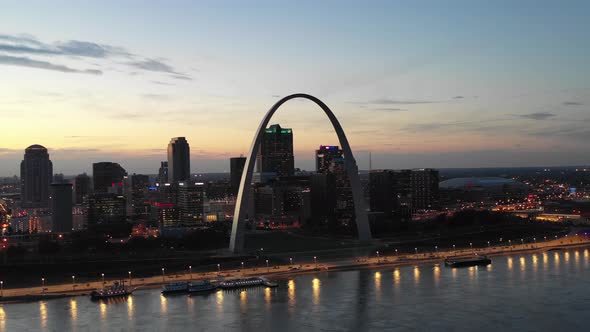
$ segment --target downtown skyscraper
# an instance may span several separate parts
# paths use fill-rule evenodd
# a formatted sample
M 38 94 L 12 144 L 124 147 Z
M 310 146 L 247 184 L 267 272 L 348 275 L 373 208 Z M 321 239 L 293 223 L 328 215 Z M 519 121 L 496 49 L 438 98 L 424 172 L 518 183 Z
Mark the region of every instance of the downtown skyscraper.
M 190 180 L 190 147 L 185 137 L 177 137 L 171 139 L 167 149 L 168 161 L 168 182 L 171 183 L 177 183 L 175 182 Z
M 279 124 L 274 124 L 265 130 L 258 155 L 257 160 L 259 173 L 274 173 L 278 176 L 290 176 L 294 175 L 293 133 L 291 128 L 281 128 Z
M 53 166 L 46 148 L 40 145 L 32 145 L 25 149 L 24 159 L 21 163 L 21 203 L 23 207 L 48 207 L 50 192 L 50 185 L 52 181 L 53 171 Z
M 122 188 L 124 178 L 127 174 L 126 170 L 121 166 L 117 163 L 111 162 L 99 162 L 93 164 L 93 187 L 95 193 L 105 193 L 109 192 L 109 188 L 114 187 Z

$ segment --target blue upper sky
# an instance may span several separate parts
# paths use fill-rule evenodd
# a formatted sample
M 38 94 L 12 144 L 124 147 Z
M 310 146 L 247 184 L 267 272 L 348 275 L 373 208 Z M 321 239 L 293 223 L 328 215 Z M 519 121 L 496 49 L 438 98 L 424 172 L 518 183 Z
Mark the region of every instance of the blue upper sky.
M 221 171 L 229 169 L 228 157 L 246 152 L 258 121 L 278 96 L 304 91 L 318 96 L 334 109 L 348 135 L 361 168 L 368 167 L 367 154 L 372 151 L 374 168 L 590 164 L 589 108 L 590 59 L 590 1 L 86 1 L 0 1 L 0 113 L 5 123 L 0 141 L 0 175 L 18 174 L 18 163 L 26 146 L 37 143 L 49 147 L 56 171 L 71 174 L 89 170 L 91 161 L 117 160 L 130 171 L 155 173 L 171 136 L 187 136 L 193 152 L 193 171 Z M 275 121 L 294 129 L 297 165 L 312 170 L 313 149 L 319 145 L 336 143 L 327 121 L 312 105 L 293 101 L 277 114 Z

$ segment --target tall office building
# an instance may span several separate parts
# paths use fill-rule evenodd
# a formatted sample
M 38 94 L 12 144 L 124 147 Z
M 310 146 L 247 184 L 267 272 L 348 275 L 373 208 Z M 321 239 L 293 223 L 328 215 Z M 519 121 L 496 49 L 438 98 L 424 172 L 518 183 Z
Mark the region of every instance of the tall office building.
M 203 223 L 204 207 L 205 196 L 204 185 L 201 183 L 194 184 L 190 183 L 180 183 L 178 187 L 178 196 L 177 205 L 180 215 L 180 226 L 187 227 L 194 226 Z
M 94 193 L 105 193 L 109 192 L 109 188 L 114 187 L 123 187 L 123 182 L 124 178 L 127 174 L 124 168 L 117 163 L 109 162 L 101 162 L 93 164 L 93 175 Z
M 87 202 L 88 195 L 90 194 L 90 188 L 91 184 L 90 181 L 90 177 L 85 173 L 76 176 L 75 181 L 75 203 L 79 205 Z
M 32 145 L 25 149 L 24 159 L 21 163 L 21 203 L 23 207 L 48 207 L 49 197 L 49 187 L 52 180 L 53 172 L 53 167 L 47 149 L 40 145 Z
M 411 213 L 411 207 L 412 189 L 411 182 L 412 170 L 372 170 L 369 175 L 370 208 L 372 212 L 382 212 L 388 218 L 395 216 L 402 218 L 408 218 Z
M 72 184 L 63 182 L 59 183 L 51 183 L 51 202 L 52 224 L 52 231 L 58 233 L 71 232 L 73 227 L 72 205 Z
M 118 224 L 126 223 L 126 198 L 122 195 L 111 193 L 93 193 L 88 200 L 88 224 L 89 228 L 99 225 Z
M 316 170 L 318 174 L 324 174 L 333 176 L 335 183 L 335 206 L 333 210 L 334 215 L 327 217 L 332 222 L 328 225 L 332 230 L 343 229 L 348 229 L 352 226 L 352 222 L 355 218 L 354 205 L 350 180 L 346 171 L 343 151 L 337 146 L 320 146 L 316 153 Z
M 293 135 L 292 129 L 288 128 L 282 128 L 276 123 L 265 130 L 257 157 L 258 169 L 258 173 L 274 173 L 278 176 L 290 176 L 294 175 Z
M 412 212 L 419 210 L 437 209 L 439 205 L 439 176 L 438 170 L 430 169 L 416 169 L 414 170 L 375 170 L 370 173 L 370 203 L 371 211 L 376 212 L 383 212 L 387 217 L 392 216 L 396 216 L 406 218 L 410 217 Z
M 337 146 L 325 146 L 321 145 L 317 151 L 316 149 L 316 172 L 323 174 L 336 171 L 335 167 L 343 164 L 343 151 Z M 337 171 L 345 171 L 344 169 Z
M 230 187 L 231 192 L 234 196 L 238 194 L 238 192 L 243 171 L 246 161 L 246 157 L 235 157 L 230 159 Z
M 130 211 L 132 215 L 136 218 L 141 219 L 148 219 L 150 212 L 150 205 L 148 197 L 148 193 L 150 185 L 149 176 L 140 174 L 133 174 L 131 177 L 131 192 L 129 198 L 131 207 Z
M 158 171 L 158 174 L 156 178 L 156 183 L 161 183 L 159 184 L 167 183 L 168 181 L 168 162 L 166 161 L 161 161 L 161 165 Z
M 411 181 L 412 193 L 412 206 L 413 210 L 425 210 L 438 209 L 439 205 L 439 174 L 438 170 L 430 169 L 417 169 L 412 171 Z
M 168 156 L 168 182 L 173 183 L 190 180 L 190 148 L 188 143 L 184 137 L 175 137 L 177 138 L 172 138 L 168 146 L 167 152 Z

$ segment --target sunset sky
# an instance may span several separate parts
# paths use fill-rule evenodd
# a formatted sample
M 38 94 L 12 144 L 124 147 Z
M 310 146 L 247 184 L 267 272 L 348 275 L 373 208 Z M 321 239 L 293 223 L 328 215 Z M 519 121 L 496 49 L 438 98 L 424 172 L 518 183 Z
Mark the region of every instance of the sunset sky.
M 267 109 L 280 97 L 299 91 L 316 95 L 332 108 L 347 134 L 360 168 L 368 168 L 368 151 L 372 152 L 374 168 L 590 165 L 590 19 L 590 1 L 180 1 L 0 1 L 0 176 L 16 175 L 26 146 L 40 143 L 48 148 L 55 172 L 69 175 L 91 171 L 92 161 L 117 161 L 131 173 L 156 173 L 171 137 L 185 136 L 191 146 L 192 172 L 229 171 L 229 157 L 246 154 L 257 126 Z M 319 144 L 338 144 L 327 118 L 311 102 L 294 100 L 286 104 L 271 122 L 294 129 L 296 166 L 312 170 L 314 151 Z

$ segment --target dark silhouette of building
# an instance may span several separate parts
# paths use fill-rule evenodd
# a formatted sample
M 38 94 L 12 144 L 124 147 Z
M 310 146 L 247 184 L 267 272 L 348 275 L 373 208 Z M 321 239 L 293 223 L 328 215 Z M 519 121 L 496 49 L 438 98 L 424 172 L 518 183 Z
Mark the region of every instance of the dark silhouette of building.
M 203 223 L 204 208 L 205 192 L 203 183 L 194 184 L 190 183 L 180 183 L 178 187 L 178 199 L 177 204 L 180 215 L 180 224 L 177 226 L 188 227 L 194 226 Z
M 254 205 L 255 217 L 258 228 L 291 227 L 298 227 L 302 224 L 309 221 L 311 214 L 310 180 L 309 176 L 291 176 L 277 178 L 265 183 L 258 183 L 254 189 Z
M 173 183 L 190 180 L 190 148 L 188 143 L 184 137 L 175 137 L 177 138 L 172 138 L 168 146 L 167 152 L 168 156 L 168 182 Z
M 178 187 L 169 183 L 157 185 L 156 197 L 152 204 L 152 214 L 154 222 L 159 226 L 160 230 L 173 226 L 179 223 L 180 218 L 180 214 L 177 207 L 178 193 Z
M 61 173 L 57 173 L 53 175 L 53 179 L 52 183 L 61 183 L 65 182 L 65 179 L 63 174 Z
M 336 204 L 337 196 L 336 179 L 333 173 L 318 173 L 312 175 L 310 180 L 311 200 L 311 216 L 312 228 L 320 228 L 333 227 L 336 222 Z
M 231 192 L 233 196 L 237 195 L 246 159 L 245 157 L 235 157 L 230 159 L 230 182 Z
M 427 169 L 421 169 L 413 170 L 411 174 L 412 200 L 412 208 L 414 211 L 419 210 L 431 210 L 439 208 L 439 174 L 438 170 L 426 168 Z
M 370 207 L 371 212 L 382 212 L 385 217 L 389 219 L 394 218 L 398 220 L 408 220 L 411 215 L 411 194 L 412 190 L 411 181 L 411 170 L 374 170 L 369 173 Z
M 377 170 L 371 171 L 369 175 L 370 207 L 372 212 L 382 212 L 387 217 L 399 217 L 403 219 L 411 217 L 411 213 L 420 210 L 425 210 L 438 209 L 439 205 L 439 176 L 438 170 L 430 169 L 416 169 L 414 170 Z
M 161 161 L 161 165 L 158 171 L 158 174 L 156 178 L 156 183 L 158 183 L 162 184 L 168 182 L 168 162 L 166 161 Z
M 148 197 L 148 193 L 150 185 L 149 175 L 135 174 L 131 175 L 131 192 L 130 194 L 131 212 L 134 218 L 139 219 L 148 219 L 150 214 L 150 205 Z
M 88 227 L 91 228 L 98 225 L 121 224 L 126 222 L 126 198 L 122 195 L 111 193 L 95 193 L 90 195 L 88 201 Z
M 117 163 L 111 162 L 101 162 L 93 164 L 93 187 L 94 193 L 107 193 L 111 187 L 123 187 L 123 182 L 124 178 L 127 174 L 124 168 Z
M 88 195 L 90 194 L 91 188 L 90 177 L 85 173 L 78 175 L 75 179 L 75 203 L 79 205 L 87 202 Z
M 53 167 L 47 149 L 40 145 L 32 145 L 25 149 L 24 159 L 21 163 L 21 203 L 23 207 L 48 207 L 49 197 L 49 186 L 52 181 Z
M 334 215 L 329 217 L 330 222 L 328 227 L 333 231 L 340 232 L 350 228 L 355 217 L 353 196 L 349 178 L 347 174 L 342 150 L 337 146 L 321 146 L 316 152 L 316 170 L 318 174 L 331 174 L 334 178 L 335 189 L 334 194 L 336 199 L 335 206 L 333 211 Z
M 317 151 L 316 149 L 316 172 L 324 174 L 335 171 L 334 167 L 336 166 L 343 157 L 343 153 L 341 149 L 337 146 L 325 146 L 321 145 Z M 341 169 L 342 173 L 346 173 L 344 169 Z
M 63 182 L 59 183 L 53 183 L 50 185 L 51 189 L 51 202 L 52 224 L 52 231 L 58 233 L 71 232 L 73 227 L 72 205 L 72 184 Z
M 291 128 L 281 128 L 279 124 L 275 124 L 266 129 L 263 135 L 257 159 L 259 173 L 274 173 L 278 176 L 290 176 L 294 175 L 293 133 Z

